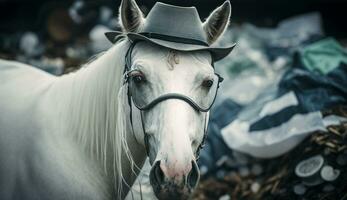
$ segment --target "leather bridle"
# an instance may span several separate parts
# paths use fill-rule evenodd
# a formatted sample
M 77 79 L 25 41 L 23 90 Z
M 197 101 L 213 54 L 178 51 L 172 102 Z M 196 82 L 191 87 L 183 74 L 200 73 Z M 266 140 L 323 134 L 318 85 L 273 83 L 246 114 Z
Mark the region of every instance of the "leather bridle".
M 133 102 L 131 93 L 129 87 L 129 72 L 131 72 L 131 58 L 132 52 L 134 48 L 138 41 L 130 41 L 131 43 L 126 53 L 125 58 L 125 66 L 123 74 L 124 74 L 124 84 L 128 83 L 128 90 L 127 92 L 128 102 L 130 109 L 130 122 L 133 133 L 135 134 L 133 123 L 133 109 L 132 105 L 134 104 L 140 111 L 141 125 L 143 130 L 144 138 L 144 143 L 146 150 L 147 156 L 149 156 L 149 136 L 146 131 L 144 126 L 143 115 L 143 111 L 147 111 L 151 109 L 159 103 L 169 99 L 176 99 L 184 101 L 190 105 L 193 109 L 197 111 L 206 113 L 204 119 L 204 132 L 202 141 L 199 145 L 195 154 L 196 158 L 198 160 L 200 151 L 204 146 L 207 134 L 207 119 L 208 113 L 207 113 L 210 109 L 214 102 L 216 97 L 214 97 L 212 104 L 207 108 L 202 108 L 188 96 L 177 93 L 171 93 L 162 95 L 155 99 L 147 105 L 143 107 L 139 107 Z M 219 83 L 223 81 L 223 78 L 216 74 L 219 78 L 217 91 L 219 87 Z M 213 67 L 213 61 L 212 65 Z

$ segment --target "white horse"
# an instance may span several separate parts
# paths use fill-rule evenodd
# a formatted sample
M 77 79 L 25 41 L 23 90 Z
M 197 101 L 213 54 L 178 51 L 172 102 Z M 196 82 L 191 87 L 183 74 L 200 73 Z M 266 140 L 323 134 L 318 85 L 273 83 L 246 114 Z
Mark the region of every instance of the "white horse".
M 27 65 L 12 61 L 0 60 L 0 200 L 19 199 L 121 199 L 127 194 L 147 156 L 143 138 L 142 126 L 138 110 L 133 106 L 133 132 L 129 122 L 129 107 L 127 95 L 127 87 L 123 85 L 124 79 L 123 73 L 125 62 L 125 56 L 130 44 L 129 40 L 125 37 L 103 54 L 77 71 L 63 76 L 57 77 Z M 185 101 L 170 99 L 162 102 L 149 111 L 143 112 L 143 125 L 150 137 L 148 145 L 155 180 L 151 182 L 152 186 L 160 189 L 155 191 L 159 198 L 172 197 L 187 198 L 198 182 L 199 174 L 196 164 L 195 152 L 202 141 L 206 115 L 193 109 Z M 156 95 L 156 88 L 194 94 L 203 81 L 209 79 L 214 73 L 211 63 L 211 55 L 207 52 L 177 52 L 143 42 L 133 48 L 131 68 L 141 72 L 134 75 L 140 82 L 143 78 L 157 84 L 147 96 Z M 204 30 L 212 43 L 223 33 L 229 21 L 231 4 L 227 2 L 212 12 L 204 24 Z M 120 11 L 120 22 L 124 32 L 140 30 L 141 24 L 145 19 L 134 0 L 123 0 Z

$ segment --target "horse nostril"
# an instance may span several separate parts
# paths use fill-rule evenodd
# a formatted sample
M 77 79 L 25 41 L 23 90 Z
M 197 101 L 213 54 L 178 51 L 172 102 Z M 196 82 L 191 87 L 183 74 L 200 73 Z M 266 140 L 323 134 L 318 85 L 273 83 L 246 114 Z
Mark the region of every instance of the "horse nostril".
M 150 180 L 155 183 L 159 185 L 161 185 L 164 181 L 164 174 L 160 166 L 160 161 L 157 161 L 154 165 L 150 173 Z
M 200 174 L 199 169 L 195 161 L 192 161 L 192 169 L 189 173 L 187 179 L 188 179 L 187 182 L 188 180 L 188 185 L 190 188 L 194 188 L 196 187 L 198 183 L 200 178 Z

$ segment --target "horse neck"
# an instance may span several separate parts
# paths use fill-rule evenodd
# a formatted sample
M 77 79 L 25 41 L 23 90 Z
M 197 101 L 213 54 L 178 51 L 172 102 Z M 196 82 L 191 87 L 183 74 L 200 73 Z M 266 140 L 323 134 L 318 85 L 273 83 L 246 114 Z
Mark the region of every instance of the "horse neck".
M 117 44 L 94 61 L 90 63 L 76 72 L 61 77 L 55 85 L 56 89 L 56 97 L 59 101 L 56 106 L 61 113 L 62 124 L 58 126 L 64 127 L 63 133 L 71 136 L 87 154 L 91 159 L 99 162 L 108 176 L 112 174 L 115 178 L 116 187 L 121 188 L 123 178 L 130 185 L 134 178 L 133 169 L 134 165 L 142 166 L 145 156 L 144 151 L 139 151 L 138 145 L 135 139 L 127 127 L 127 121 L 128 115 L 125 108 L 127 102 L 126 93 L 123 87 L 123 74 L 125 54 L 129 43 L 124 41 Z

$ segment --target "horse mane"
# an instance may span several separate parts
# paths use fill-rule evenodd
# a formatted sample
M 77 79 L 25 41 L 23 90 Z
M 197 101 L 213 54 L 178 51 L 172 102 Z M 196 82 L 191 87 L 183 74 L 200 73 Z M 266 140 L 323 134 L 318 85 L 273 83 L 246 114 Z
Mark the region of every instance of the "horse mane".
M 132 172 L 135 173 L 136 166 L 129 149 L 126 139 L 127 123 L 126 115 L 127 97 L 127 89 L 123 84 L 123 73 L 125 61 L 124 60 L 126 51 L 130 42 L 126 39 L 121 39 L 112 47 L 104 53 L 99 55 L 90 62 L 88 62 L 79 70 L 63 76 L 61 80 L 66 80 L 65 86 L 71 87 L 70 94 L 67 101 L 68 106 L 64 116 L 64 122 L 68 124 L 66 132 L 74 133 L 73 138 L 83 149 L 87 153 L 89 157 L 101 164 L 103 169 L 107 176 L 114 176 L 114 183 L 118 198 L 120 198 L 123 184 L 128 185 L 125 181 L 122 174 L 122 156 L 127 158 L 131 165 Z M 72 83 L 67 85 L 68 82 Z M 64 90 L 64 87 L 60 88 Z

